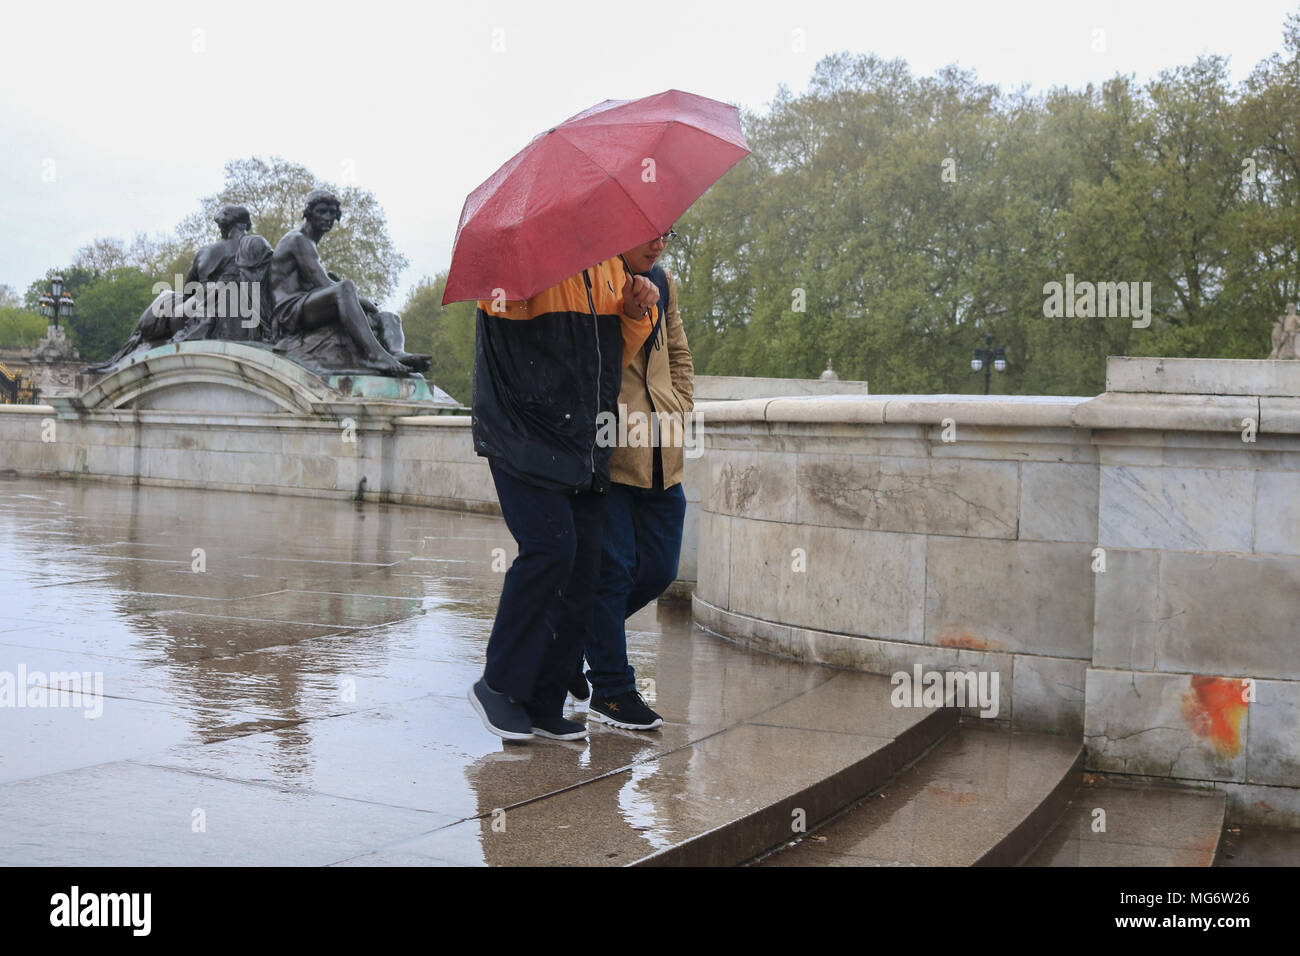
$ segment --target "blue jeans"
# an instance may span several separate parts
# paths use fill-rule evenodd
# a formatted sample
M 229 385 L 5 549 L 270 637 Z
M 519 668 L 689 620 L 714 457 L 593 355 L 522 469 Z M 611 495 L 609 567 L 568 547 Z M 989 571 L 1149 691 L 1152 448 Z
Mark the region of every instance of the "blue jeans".
M 591 625 L 585 640 L 585 654 L 589 667 L 587 674 L 595 692 L 606 699 L 636 689 L 635 674 L 627 659 L 625 619 L 659 596 L 676 578 L 681 547 L 686 500 L 680 483 L 664 490 L 645 489 L 612 482 L 606 499 L 601 540 L 601 566 Z

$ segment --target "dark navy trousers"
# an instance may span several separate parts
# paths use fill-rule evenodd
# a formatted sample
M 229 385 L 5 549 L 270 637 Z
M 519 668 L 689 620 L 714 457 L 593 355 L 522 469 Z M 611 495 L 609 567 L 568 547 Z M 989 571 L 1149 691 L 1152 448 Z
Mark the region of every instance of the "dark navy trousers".
M 533 717 L 560 716 L 570 680 L 580 663 L 597 580 L 605 494 L 589 490 L 575 493 L 547 490 L 525 482 L 488 459 L 505 523 L 518 545 L 519 554 L 507 572 L 487 650 L 484 677 L 489 687 L 520 701 Z

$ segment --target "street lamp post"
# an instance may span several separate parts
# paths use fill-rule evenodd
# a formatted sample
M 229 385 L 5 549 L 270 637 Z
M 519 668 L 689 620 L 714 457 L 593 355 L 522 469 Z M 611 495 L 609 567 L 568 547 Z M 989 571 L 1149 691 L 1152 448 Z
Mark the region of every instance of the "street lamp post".
M 991 372 L 995 370 L 1000 373 L 1005 371 L 1007 364 L 1004 346 L 998 346 L 995 350 L 992 345 L 995 336 L 990 332 L 985 336 L 986 348 L 975 348 L 971 364 L 972 370 L 976 372 L 983 370 L 985 374 L 984 394 L 988 396 L 990 389 Z
M 39 301 L 40 311 L 51 323 L 51 327 L 58 328 L 60 318 L 68 319 L 72 317 L 76 301 L 64 291 L 62 275 L 56 274 L 51 277 L 50 295 L 41 295 Z

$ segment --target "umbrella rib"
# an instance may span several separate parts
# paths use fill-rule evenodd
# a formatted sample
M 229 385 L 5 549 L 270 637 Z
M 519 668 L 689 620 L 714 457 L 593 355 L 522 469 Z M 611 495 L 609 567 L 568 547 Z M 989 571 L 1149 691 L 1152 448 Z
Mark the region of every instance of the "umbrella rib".
M 598 162 L 588 153 L 566 136 L 562 139 L 568 146 L 603 173 L 607 179 L 615 184 L 625 195 L 634 208 L 640 213 L 643 219 L 652 229 L 656 227 L 650 221 L 636 200 L 614 174 L 602 164 Z M 557 133 L 562 131 L 557 128 Z
M 608 177 L 622 190 L 638 213 L 640 213 L 644 221 L 653 229 L 657 228 L 650 221 L 636 200 L 631 195 L 623 184 L 616 177 L 610 176 Z

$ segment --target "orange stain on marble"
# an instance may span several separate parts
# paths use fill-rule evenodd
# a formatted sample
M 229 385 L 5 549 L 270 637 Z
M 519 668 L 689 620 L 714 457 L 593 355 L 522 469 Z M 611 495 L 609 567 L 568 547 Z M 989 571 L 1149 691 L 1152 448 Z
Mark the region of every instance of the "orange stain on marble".
M 977 650 L 1004 650 L 1004 645 L 998 642 L 981 638 L 966 630 L 953 630 L 940 635 L 937 644 L 941 646 Z
M 1190 689 L 1182 695 L 1182 715 L 1192 732 L 1212 743 L 1220 757 L 1236 757 L 1241 751 L 1241 724 L 1249 704 L 1243 699 L 1246 683 L 1239 679 L 1193 675 L 1190 680 Z

